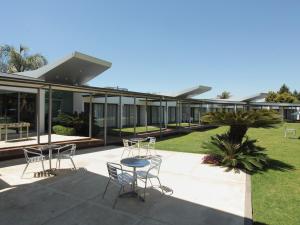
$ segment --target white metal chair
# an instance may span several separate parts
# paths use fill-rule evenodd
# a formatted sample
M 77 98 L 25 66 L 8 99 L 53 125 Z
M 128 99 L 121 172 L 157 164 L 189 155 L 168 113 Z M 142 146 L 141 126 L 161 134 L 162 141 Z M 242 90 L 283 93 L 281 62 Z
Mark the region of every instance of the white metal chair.
M 148 155 L 150 156 L 154 155 L 152 154 L 154 150 L 156 155 L 155 146 L 156 142 L 156 138 L 154 137 L 148 137 L 147 139 L 149 140 L 147 144 L 145 146 L 147 151 L 146 153 L 147 157 Z
M 42 151 L 41 153 L 38 149 L 27 147 L 29 148 L 24 148 L 23 150 L 25 158 L 25 159 L 27 163 L 24 169 L 21 177 L 23 177 L 30 163 L 34 163 L 41 162 L 43 171 L 45 174 L 44 163 L 45 156 L 42 155 Z
M 123 190 L 124 193 L 124 187 L 134 185 L 135 180 L 132 171 L 125 170 L 123 169 L 121 164 L 114 163 L 110 162 L 107 162 L 107 168 L 109 176 L 109 179 L 102 197 L 103 199 L 107 191 L 109 184 L 112 183 L 120 187 L 118 194 L 114 202 L 113 207 L 114 208 L 120 195 L 122 190 Z
M 144 200 L 145 198 L 145 197 L 148 179 L 151 184 L 152 188 L 153 186 L 151 179 L 155 178 L 158 182 L 159 183 L 159 187 L 161 187 L 161 183 L 159 178 L 159 174 L 162 161 L 161 157 L 159 156 L 152 156 L 150 160 L 151 160 L 151 162 L 148 170 L 138 170 L 136 173 L 137 179 L 141 180 L 145 184 L 144 189 Z
M 133 157 L 133 151 L 134 151 L 136 147 L 135 144 L 137 144 L 127 139 L 123 139 L 123 151 L 121 157 L 122 159 L 123 157 L 123 156 L 126 151 L 128 152 L 127 156 L 129 156 L 131 154 Z
M 70 144 L 57 148 L 57 152 L 58 150 L 56 157 L 57 157 L 56 166 L 57 169 L 57 164 L 58 164 L 58 168 L 60 168 L 60 161 L 63 159 L 70 159 L 71 163 L 72 163 L 75 170 L 76 170 L 76 168 L 75 164 L 73 160 L 73 156 L 75 155 L 76 147 L 76 145 L 74 144 Z
M 296 129 L 292 128 L 289 128 L 285 127 L 284 133 L 284 137 L 287 138 L 290 133 L 293 137 L 296 137 Z

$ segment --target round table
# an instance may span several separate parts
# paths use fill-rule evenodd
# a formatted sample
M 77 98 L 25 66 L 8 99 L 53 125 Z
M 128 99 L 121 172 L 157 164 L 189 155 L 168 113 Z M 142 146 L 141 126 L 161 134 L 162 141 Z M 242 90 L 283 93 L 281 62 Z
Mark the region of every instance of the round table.
M 136 168 L 140 168 L 145 167 L 149 165 L 150 165 L 150 161 L 146 159 L 134 157 L 129 157 L 131 158 L 125 158 L 120 161 L 121 164 L 128 167 L 132 167 L 133 169 L 133 178 L 134 176 L 133 190 L 130 192 L 125 193 L 126 197 L 127 195 L 134 196 L 138 196 L 139 198 L 140 199 L 144 201 L 144 200 L 141 196 L 140 197 L 136 191 L 137 181 L 137 179 Z
M 138 143 L 137 144 L 138 148 L 140 148 L 140 143 L 148 139 L 146 138 L 132 138 L 128 139 L 132 142 Z
M 56 144 L 48 144 L 40 146 L 40 149 L 43 155 L 44 152 L 48 152 L 49 164 L 49 172 L 54 175 L 55 175 L 54 171 L 52 169 L 52 165 L 51 161 L 52 161 L 53 150 L 61 146 L 58 145 Z

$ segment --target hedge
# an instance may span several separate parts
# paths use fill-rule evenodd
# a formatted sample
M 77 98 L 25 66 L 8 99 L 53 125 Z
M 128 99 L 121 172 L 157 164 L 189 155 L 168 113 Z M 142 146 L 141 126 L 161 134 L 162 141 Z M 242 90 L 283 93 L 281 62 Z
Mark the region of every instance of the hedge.
M 60 125 L 56 125 L 52 127 L 52 128 L 54 132 L 55 133 L 60 135 L 71 136 L 75 135 L 76 133 L 75 129 L 73 128 L 67 127 Z

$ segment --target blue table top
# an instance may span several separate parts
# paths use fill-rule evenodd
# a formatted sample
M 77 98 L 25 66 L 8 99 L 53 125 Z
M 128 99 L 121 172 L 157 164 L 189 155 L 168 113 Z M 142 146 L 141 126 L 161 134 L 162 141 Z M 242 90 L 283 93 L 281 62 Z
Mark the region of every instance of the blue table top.
M 149 165 L 150 164 L 149 160 L 145 159 L 138 158 L 132 157 L 128 158 L 125 158 L 121 160 L 121 164 L 122 164 L 129 167 L 144 167 Z

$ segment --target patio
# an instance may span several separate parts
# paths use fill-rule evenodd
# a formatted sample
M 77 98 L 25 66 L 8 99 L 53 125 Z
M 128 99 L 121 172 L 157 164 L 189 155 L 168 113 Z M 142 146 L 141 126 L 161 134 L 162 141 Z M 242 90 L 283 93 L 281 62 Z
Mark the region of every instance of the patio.
M 73 158 L 78 169 L 77 171 L 66 169 L 72 167 L 68 160 L 62 162 L 62 168 L 55 177 L 34 178 L 32 173 L 38 169 L 30 166 L 23 179 L 19 178 L 24 167 L 24 159 L 20 159 L 0 162 L 0 224 L 33 224 L 83 224 L 87 225 L 98 224 L 129 224 L 150 225 L 177 224 L 236 225 L 245 224 L 251 220 L 244 219 L 250 215 L 251 207 L 248 178 L 244 173 L 224 172 L 225 169 L 201 164 L 202 155 L 196 154 L 165 151 L 157 151 L 163 160 L 160 176 L 162 184 L 174 190 L 172 195 L 161 195 L 160 191 L 155 189 L 148 189 L 145 203 L 133 198 L 120 198 L 115 209 L 111 208 L 117 192 L 117 188 L 110 188 L 103 200 L 102 194 L 108 180 L 106 161 L 119 162 L 122 151 L 120 147 L 107 147 L 82 150 Z
M 6 141 L 0 141 L 0 148 L 6 148 L 21 147 L 28 146 L 37 145 L 37 136 L 32 136 L 27 139 L 28 138 L 18 139 L 13 139 Z M 59 142 L 76 141 L 81 140 L 88 139 L 88 137 L 78 136 L 70 136 L 54 134 L 51 134 L 51 139 L 53 143 Z M 48 143 L 48 135 L 40 135 L 40 142 L 41 144 L 45 144 Z

